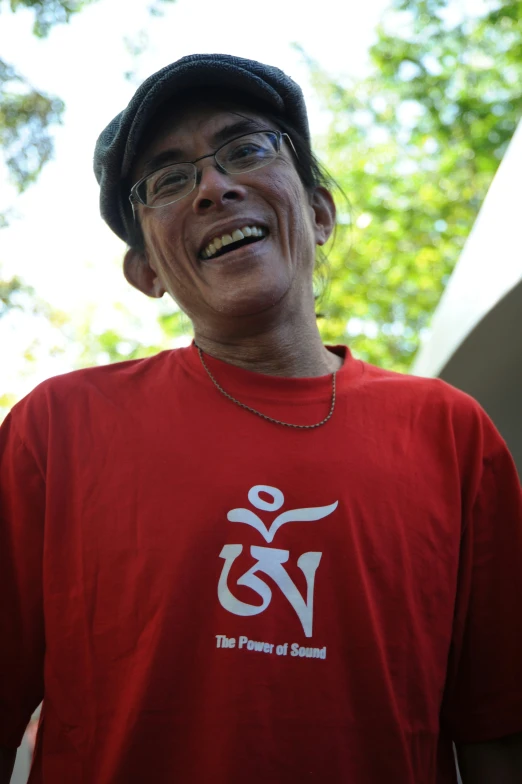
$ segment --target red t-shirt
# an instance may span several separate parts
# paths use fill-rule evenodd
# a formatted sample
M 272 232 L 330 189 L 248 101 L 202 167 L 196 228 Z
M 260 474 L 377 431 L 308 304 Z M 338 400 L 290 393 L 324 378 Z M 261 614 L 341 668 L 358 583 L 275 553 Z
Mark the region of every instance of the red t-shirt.
M 262 420 L 223 397 L 207 376 L 193 346 L 146 359 L 74 372 L 45 382 L 14 408 L 1 429 L 0 656 L 0 746 L 18 745 L 33 708 L 45 698 L 30 784 L 209 784 L 384 784 L 454 784 L 456 777 L 451 743 L 489 740 L 522 730 L 522 526 L 519 482 L 506 446 L 476 401 L 440 381 L 385 372 L 347 356 L 337 379 L 337 401 L 332 420 L 316 430 L 293 430 Z M 288 379 L 251 373 L 208 357 L 208 366 L 220 384 L 239 400 L 281 420 L 305 425 L 322 420 L 330 405 L 331 377 Z

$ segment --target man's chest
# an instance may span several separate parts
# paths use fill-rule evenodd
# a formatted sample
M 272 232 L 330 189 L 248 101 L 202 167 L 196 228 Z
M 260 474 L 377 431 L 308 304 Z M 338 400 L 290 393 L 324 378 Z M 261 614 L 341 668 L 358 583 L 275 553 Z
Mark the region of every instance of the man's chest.
M 342 656 L 354 645 L 372 647 L 382 636 L 393 660 L 395 640 L 421 646 L 424 635 L 435 634 L 442 642 L 449 635 L 458 564 L 460 508 L 452 483 L 426 460 L 422 443 L 407 454 L 383 434 L 378 445 L 366 434 L 350 439 L 337 432 L 308 440 L 307 433 L 277 433 L 275 438 L 259 438 L 259 431 L 197 421 L 181 430 L 157 429 L 152 438 L 117 430 L 94 438 L 80 471 L 71 469 L 71 460 L 63 459 L 61 476 L 50 475 L 47 527 L 49 546 L 48 574 L 55 594 L 71 598 L 81 593 L 100 637 L 122 623 L 128 626 L 127 643 L 130 648 L 152 615 L 160 613 L 174 627 L 190 628 L 194 612 L 199 615 L 198 627 L 221 648 L 246 649 L 256 641 L 273 652 L 286 644 L 288 651 L 335 649 Z

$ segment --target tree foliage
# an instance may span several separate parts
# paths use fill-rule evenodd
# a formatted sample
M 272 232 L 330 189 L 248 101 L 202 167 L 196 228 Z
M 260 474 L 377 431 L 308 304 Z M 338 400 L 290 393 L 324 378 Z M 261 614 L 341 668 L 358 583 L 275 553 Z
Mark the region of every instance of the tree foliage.
M 12 182 L 18 192 L 22 192 L 36 180 L 46 162 L 52 157 L 53 147 L 51 127 L 61 121 L 63 102 L 58 98 L 36 89 L 8 63 L 0 59 L 0 147 L 4 164 Z M 45 37 L 54 25 L 70 21 L 71 16 L 93 0 L 11 0 L 4 2 L 0 1 L 0 13 L 8 5 L 13 13 L 24 8 L 34 12 L 33 33 L 39 37 Z M 0 260 L 0 317 L 8 312 L 11 307 L 20 307 L 20 301 L 25 301 L 32 291 L 17 277 L 7 280 L 2 277 Z M 8 212 L 0 213 L 0 230 L 8 225 Z
M 30 9 L 34 14 L 34 18 L 33 33 L 38 37 L 45 37 L 50 32 L 51 28 L 58 24 L 68 23 L 73 15 L 94 0 L 6 0 L 12 12 L 15 12 L 22 9 Z M 3 3 L 0 1 L 0 10 Z
M 37 179 L 43 167 L 53 155 L 52 126 L 60 122 L 64 103 L 58 98 L 47 94 L 33 87 L 23 75 L 17 72 L 13 66 L 0 58 L 0 149 L 3 163 L 16 190 L 21 193 Z M 34 290 L 18 276 L 8 277 L 2 274 L 2 261 L 0 257 L 0 319 L 9 313 L 20 311 L 55 325 L 63 325 L 63 314 L 53 310 L 35 294 Z M 0 0 L 0 14 L 8 5 L 12 13 L 27 8 L 34 13 L 33 33 L 38 37 L 45 37 L 54 25 L 68 22 L 71 16 L 92 0 L 77 2 L 73 0 Z M 15 397 L 4 388 L 0 390 L 0 418 L 15 401 Z M 0 230 L 7 227 L 9 220 L 9 210 L 0 213 Z M 26 347 L 25 354 L 26 360 L 31 361 L 33 345 Z
M 52 138 L 49 128 L 60 121 L 63 105 L 59 99 L 49 96 L 34 88 L 8 64 L 0 59 L 0 143 L 4 160 L 12 181 L 20 192 L 26 189 L 38 176 L 42 168 L 52 155 Z
M 326 341 L 349 341 L 357 355 L 381 365 L 402 370 L 408 370 L 445 285 L 463 247 L 493 177 L 522 113 L 522 1 L 485 0 L 481 15 L 469 17 L 457 12 L 457 5 L 440 0 L 396 0 L 378 31 L 378 38 L 371 50 L 373 69 L 368 78 L 358 82 L 335 82 L 310 61 L 314 82 L 333 118 L 321 146 L 322 158 L 349 198 L 350 208 L 340 199 L 340 225 L 330 259 L 333 280 L 323 309 L 327 314 L 320 327 Z
M 20 192 L 36 180 L 43 166 L 51 158 L 53 146 L 50 127 L 60 121 L 64 103 L 59 98 L 45 94 L 31 86 L 28 81 L 9 64 L 0 59 L 0 145 L 4 162 L 13 182 Z M 69 22 L 70 17 L 94 0 L 0 0 L 0 14 L 8 5 L 12 13 L 24 9 L 32 11 L 34 15 L 33 34 L 41 38 L 47 36 L 53 26 Z

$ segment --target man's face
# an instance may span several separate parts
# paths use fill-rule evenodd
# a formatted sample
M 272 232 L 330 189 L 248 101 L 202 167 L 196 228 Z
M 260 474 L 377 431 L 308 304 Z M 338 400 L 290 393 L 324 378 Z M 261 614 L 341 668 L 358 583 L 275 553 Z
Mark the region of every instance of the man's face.
M 230 175 L 219 172 L 211 157 L 199 162 L 202 174 L 200 184 L 187 196 L 173 204 L 153 209 L 137 204 L 137 212 L 145 242 L 145 259 L 157 278 L 156 285 L 168 292 L 193 321 L 196 328 L 205 331 L 227 320 L 266 313 L 274 309 L 287 310 L 289 316 L 304 306 L 313 306 L 312 277 L 316 244 L 326 240 L 323 226 L 319 225 L 314 200 L 305 190 L 297 173 L 289 145 L 283 139 L 281 155 L 261 169 Z M 134 182 L 154 168 L 154 159 L 161 155 L 161 166 L 173 162 L 190 161 L 213 152 L 224 142 L 246 132 L 272 128 L 270 123 L 252 111 L 195 106 L 184 111 L 182 121 L 165 115 L 148 138 L 133 170 Z M 233 249 L 215 258 L 206 258 L 206 250 L 211 242 L 246 226 L 262 236 L 254 242 Z

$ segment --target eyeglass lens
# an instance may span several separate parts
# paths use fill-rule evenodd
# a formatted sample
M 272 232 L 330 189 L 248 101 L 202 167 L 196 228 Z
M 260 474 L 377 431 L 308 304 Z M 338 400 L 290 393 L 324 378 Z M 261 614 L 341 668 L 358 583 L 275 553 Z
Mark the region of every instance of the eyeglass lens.
M 228 142 L 217 150 L 214 155 L 216 161 L 223 169 L 227 173 L 231 174 L 252 171 L 268 164 L 277 157 L 280 147 L 280 136 L 274 132 L 267 131 L 247 134 Z M 150 207 L 161 207 L 178 200 L 189 194 L 195 187 L 197 180 L 197 169 L 194 163 L 179 163 L 165 167 L 147 177 L 140 185 L 137 195 L 143 203 Z

